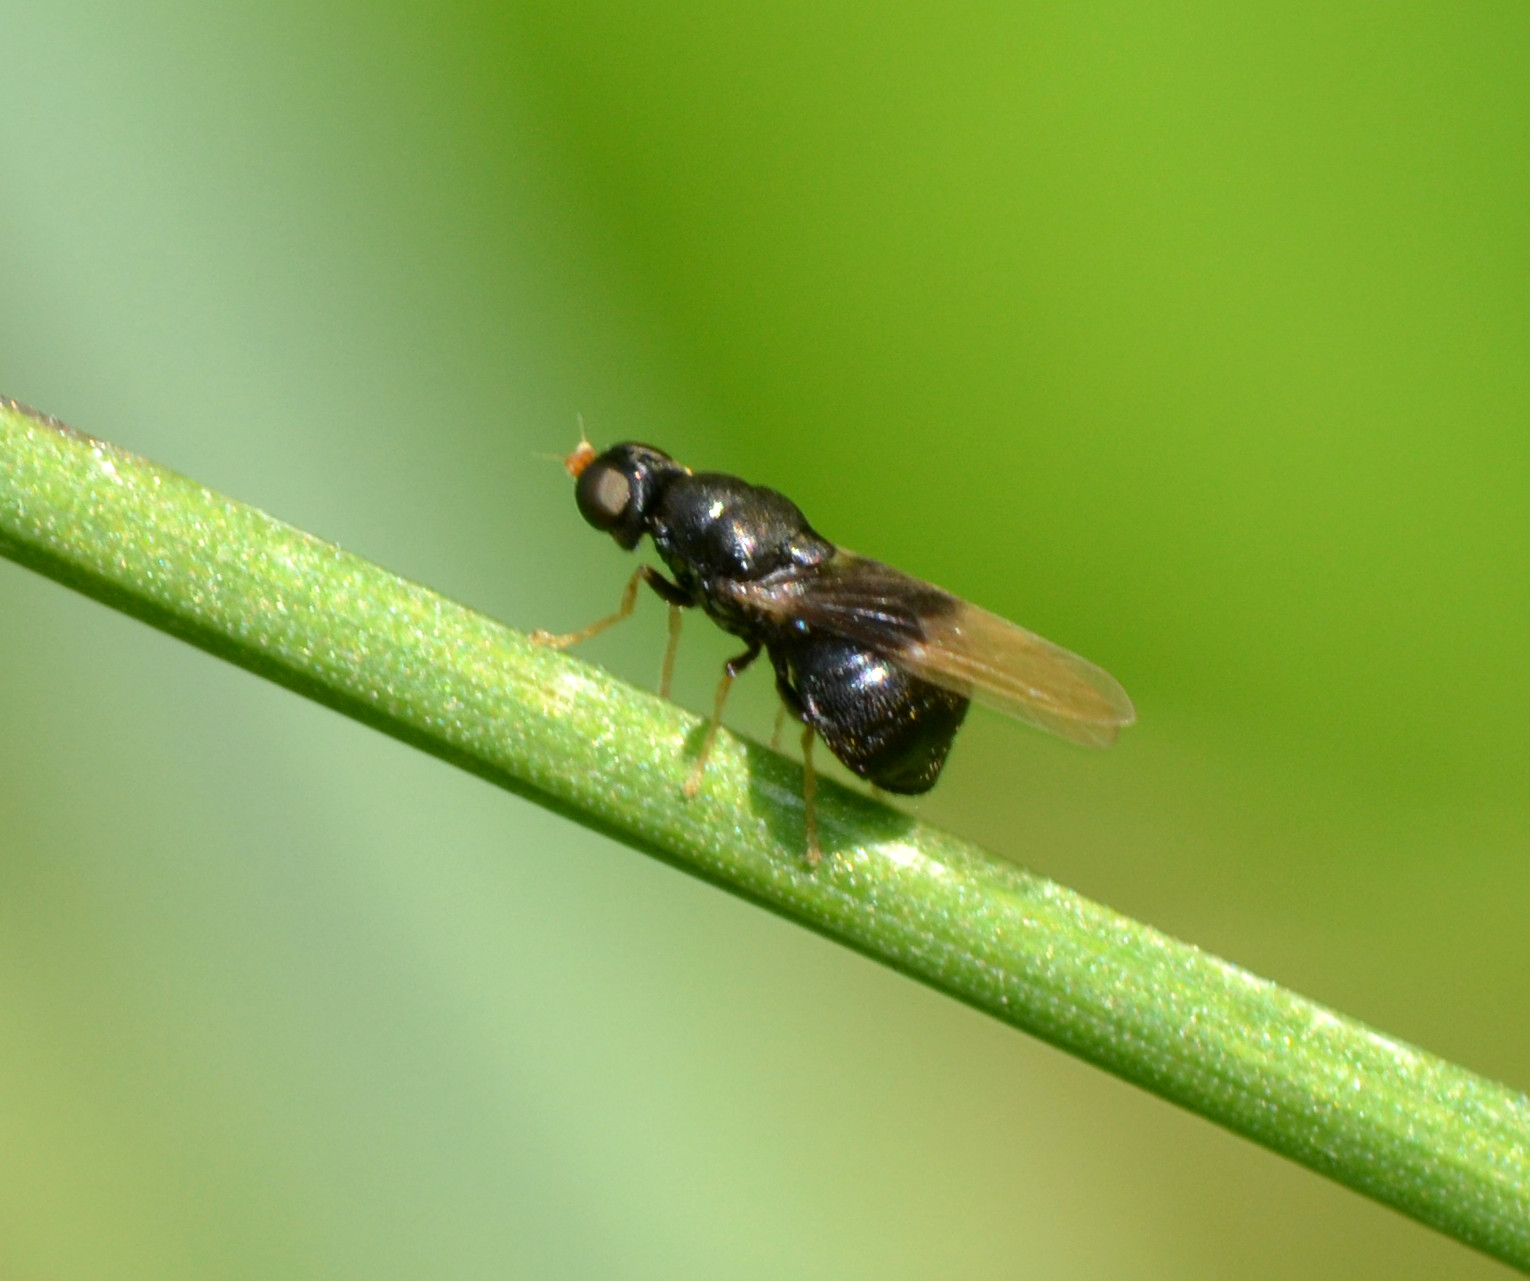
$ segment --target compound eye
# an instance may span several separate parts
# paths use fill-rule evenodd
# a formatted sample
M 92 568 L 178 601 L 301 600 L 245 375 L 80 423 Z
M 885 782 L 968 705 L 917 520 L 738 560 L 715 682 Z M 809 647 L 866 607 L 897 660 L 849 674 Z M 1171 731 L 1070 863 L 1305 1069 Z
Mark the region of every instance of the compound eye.
M 580 512 L 589 524 L 601 531 L 610 531 L 620 523 L 631 502 L 632 490 L 630 479 L 614 465 L 597 460 L 586 467 L 579 477 L 576 487 L 576 501 Z

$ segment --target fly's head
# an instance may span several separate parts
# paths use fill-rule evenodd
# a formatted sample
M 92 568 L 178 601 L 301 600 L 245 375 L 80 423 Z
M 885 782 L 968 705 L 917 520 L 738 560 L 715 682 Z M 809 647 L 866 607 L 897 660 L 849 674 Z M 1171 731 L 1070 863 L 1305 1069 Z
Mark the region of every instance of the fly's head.
M 647 530 L 647 519 L 666 480 L 688 471 L 659 449 L 627 441 L 599 453 L 585 441 L 565 459 L 565 467 L 576 480 L 576 502 L 581 514 L 592 527 L 610 534 L 619 546 L 632 550 Z

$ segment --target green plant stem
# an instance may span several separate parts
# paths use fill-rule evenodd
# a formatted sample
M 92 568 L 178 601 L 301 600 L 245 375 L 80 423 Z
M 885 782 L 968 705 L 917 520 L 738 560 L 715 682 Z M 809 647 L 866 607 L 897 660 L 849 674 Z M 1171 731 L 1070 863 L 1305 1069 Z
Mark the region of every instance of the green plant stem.
M 417 585 L 153 464 L 0 399 L 0 553 L 214 653 L 791 918 L 1501 1259 L 1530 1271 L 1530 1099 L 1384 1035 L 846 789 L 822 782 L 818 802 L 825 861 L 815 869 L 805 861 L 800 768 L 755 744 L 721 733 L 698 797 L 681 794 L 700 740 L 701 722 L 684 711 Z

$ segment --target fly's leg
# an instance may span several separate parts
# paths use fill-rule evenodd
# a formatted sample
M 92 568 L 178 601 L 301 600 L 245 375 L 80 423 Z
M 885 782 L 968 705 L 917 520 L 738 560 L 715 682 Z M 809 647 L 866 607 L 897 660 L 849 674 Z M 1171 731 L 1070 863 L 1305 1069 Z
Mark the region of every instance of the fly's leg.
M 775 668 L 777 693 L 781 701 L 775 722 L 770 745 L 773 750 L 779 750 L 780 739 L 785 721 L 788 716 L 804 724 L 810 723 L 812 717 L 792 683 L 790 669 L 785 660 L 772 652 L 771 657 Z
M 771 651 L 770 656 L 775 672 L 775 683 L 781 705 L 776 722 L 771 745 L 774 750 L 776 748 L 786 715 L 806 724 L 810 719 L 808 711 L 792 683 L 790 667 L 778 653 Z
M 776 686 L 781 702 L 771 746 L 776 747 L 785 718 L 788 714 L 804 724 L 802 737 L 804 814 L 807 860 L 812 867 L 818 866 L 822 859 L 816 815 L 816 775 L 812 763 L 812 750 L 815 734 L 809 710 L 792 684 L 790 668 L 782 658 L 772 652 L 772 661 L 776 671 Z
M 646 565 L 636 570 L 625 587 L 617 609 L 614 613 L 576 632 L 561 635 L 539 630 L 532 633 L 531 638 L 533 643 L 555 649 L 564 649 L 591 638 L 630 616 L 633 612 L 639 587 L 651 571 Z
M 659 693 L 662 698 L 669 699 L 675 659 L 677 652 L 683 618 L 679 605 L 671 601 L 668 612 L 668 639 L 661 671 Z
M 780 740 L 788 712 L 787 705 L 783 702 L 779 705 L 770 742 L 771 750 L 780 751 Z
M 760 642 L 752 642 L 746 652 L 726 662 L 724 666 L 724 673 L 716 692 L 713 715 L 692 771 L 683 788 L 684 796 L 692 799 L 699 791 L 708 757 L 713 746 L 727 696 L 735 679 L 758 657 L 762 647 Z
M 532 643 L 555 649 L 564 649 L 587 640 L 629 617 L 634 610 L 639 587 L 644 581 L 671 606 L 671 631 L 672 643 L 678 636 L 678 626 L 674 620 L 680 606 L 688 603 L 687 598 L 678 586 L 670 582 L 650 566 L 643 565 L 636 570 L 625 587 L 616 612 L 576 632 L 560 635 L 541 630 L 531 633 Z
M 805 724 L 802 738 L 804 811 L 807 861 L 811 866 L 816 867 L 821 863 L 822 855 L 819 843 L 815 804 L 816 792 L 816 778 L 812 763 L 812 750 L 814 738 L 813 726 Z

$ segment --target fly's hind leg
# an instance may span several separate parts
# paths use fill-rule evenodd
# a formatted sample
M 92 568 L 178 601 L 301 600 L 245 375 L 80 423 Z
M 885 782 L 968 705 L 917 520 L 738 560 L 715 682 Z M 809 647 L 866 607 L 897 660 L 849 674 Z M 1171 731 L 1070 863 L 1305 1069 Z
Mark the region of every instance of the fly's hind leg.
M 713 715 L 692 771 L 683 788 L 684 795 L 691 799 L 698 793 L 705 770 L 706 763 L 714 743 L 726 699 L 734 681 L 758 656 L 762 647 L 758 641 L 751 643 L 747 651 L 725 663 L 723 676 L 716 691 Z
M 806 845 L 806 856 L 810 865 L 816 867 L 822 860 L 816 816 L 816 776 L 812 763 L 812 750 L 815 733 L 808 711 L 792 683 L 790 669 L 772 652 L 772 660 L 776 670 L 776 684 L 781 703 L 772 740 L 772 747 L 776 747 L 785 717 L 789 714 L 804 724 L 802 733 L 804 817 Z
M 815 731 L 810 724 L 804 724 L 802 739 L 803 769 L 804 816 L 807 860 L 812 867 L 818 866 L 822 858 L 819 842 L 815 803 L 816 793 L 816 777 L 812 763 L 812 750 Z
M 772 739 L 772 749 L 777 747 L 784 720 L 787 715 L 803 723 L 808 723 L 809 714 L 792 682 L 790 669 L 785 659 L 772 650 L 770 656 L 775 672 L 776 689 L 781 702 Z
M 679 607 L 690 603 L 683 591 L 650 566 L 639 566 L 629 580 L 622 594 L 617 610 L 612 614 L 576 632 L 560 635 L 541 630 L 533 632 L 530 639 L 536 644 L 555 649 L 564 649 L 587 640 L 626 619 L 633 613 L 640 585 L 645 582 L 670 605 L 670 639 L 662 682 L 661 692 L 667 695 L 668 677 L 672 669 L 674 651 L 679 635 Z

